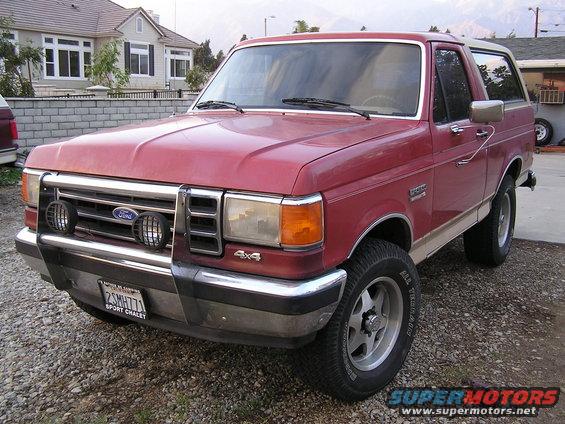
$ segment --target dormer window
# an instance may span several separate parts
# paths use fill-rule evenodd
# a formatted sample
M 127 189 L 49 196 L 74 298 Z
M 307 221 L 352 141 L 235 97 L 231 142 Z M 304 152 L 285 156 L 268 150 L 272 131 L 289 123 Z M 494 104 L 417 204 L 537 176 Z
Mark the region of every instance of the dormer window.
M 138 33 L 142 33 L 143 31 L 143 20 L 141 17 L 137 17 L 136 20 L 136 32 Z

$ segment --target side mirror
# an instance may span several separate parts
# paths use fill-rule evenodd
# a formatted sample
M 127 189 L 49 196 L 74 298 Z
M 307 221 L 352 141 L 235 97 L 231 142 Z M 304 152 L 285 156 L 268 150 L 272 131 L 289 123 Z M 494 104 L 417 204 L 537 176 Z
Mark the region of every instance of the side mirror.
M 504 116 L 504 102 L 499 100 L 487 100 L 483 101 L 472 101 L 469 108 L 469 113 L 470 121 L 476 123 L 481 123 L 485 124 L 491 122 L 499 122 L 503 120 Z

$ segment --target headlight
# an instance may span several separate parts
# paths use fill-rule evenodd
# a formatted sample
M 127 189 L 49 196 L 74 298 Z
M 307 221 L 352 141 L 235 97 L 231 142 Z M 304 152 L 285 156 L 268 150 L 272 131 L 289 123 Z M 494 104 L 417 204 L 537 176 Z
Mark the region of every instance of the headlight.
M 229 240 L 270 246 L 294 248 L 307 247 L 319 244 L 323 239 L 323 218 L 322 197 L 318 194 L 302 198 L 286 198 L 256 195 L 229 193 L 225 196 L 224 217 L 224 237 Z
M 28 206 L 37 207 L 39 198 L 39 182 L 42 171 L 24 169 L 22 176 L 22 199 Z

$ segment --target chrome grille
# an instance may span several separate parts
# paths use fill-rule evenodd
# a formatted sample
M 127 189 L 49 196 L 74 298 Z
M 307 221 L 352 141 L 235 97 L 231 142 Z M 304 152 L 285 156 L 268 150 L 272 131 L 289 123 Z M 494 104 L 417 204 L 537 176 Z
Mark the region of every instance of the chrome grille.
M 214 190 L 191 188 L 188 200 L 186 213 L 189 242 L 191 252 L 215 255 L 220 256 L 223 250 L 221 234 L 221 209 L 222 191 Z
M 118 207 L 127 207 L 140 213 L 149 211 L 162 213 L 167 219 L 173 231 L 174 224 L 175 200 L 153 199 L 143 197 L 109 193 L 95 191 L 93 186 L 93 190 L 62 189 L 58 187 L 57 192 L 58 199 L 69 201 L 77 208 L 79 218 L 76 229 L 84 232 L 102 236 L 135 242 L 132 232 L 132 226 L 133 222 L 116 219 L 113 215 L 113 210 Z
M 113 215 L 113 209 L 120 207 L 132 209 L 139 213 L 148 212 L 158 212 L 166 217 L 174 234 L 176 203 L 179 186 L 129 181 L 124 181 L 74 175 L 46 176 L 44 182 L 55 189 L 56 198 L 72 203 L 77 209 L 79 217 L 76 229 L 82 232 L 136 243 L 132 233 L 133 222 L 117 219 Z M 222 190 L 188 188 L 185 213 L 186 223 L 186 232 L 192 253 L 220 256 L 223 252 L 221 228 Z

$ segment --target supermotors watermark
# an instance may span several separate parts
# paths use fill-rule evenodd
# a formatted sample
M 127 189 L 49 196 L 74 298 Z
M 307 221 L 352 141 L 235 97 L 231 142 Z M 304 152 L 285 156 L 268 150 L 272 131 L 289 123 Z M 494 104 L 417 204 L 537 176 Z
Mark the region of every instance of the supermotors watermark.
M 395 388 L 390 391 L 387 401 L 388 407 L 398 409 L 401 416 L 428 416 L 457 417 L 466 416 L 499 417 L 505 416 L 524 417 L 533 417 L 537 416 L 541 408 L 547 408 L 555 406 L 558 401 L 560 393 L 560 388 L 522 387 L 508 387 L 486 388 L 454 387 L 436 388 L 423 387 L 419 388 Z

